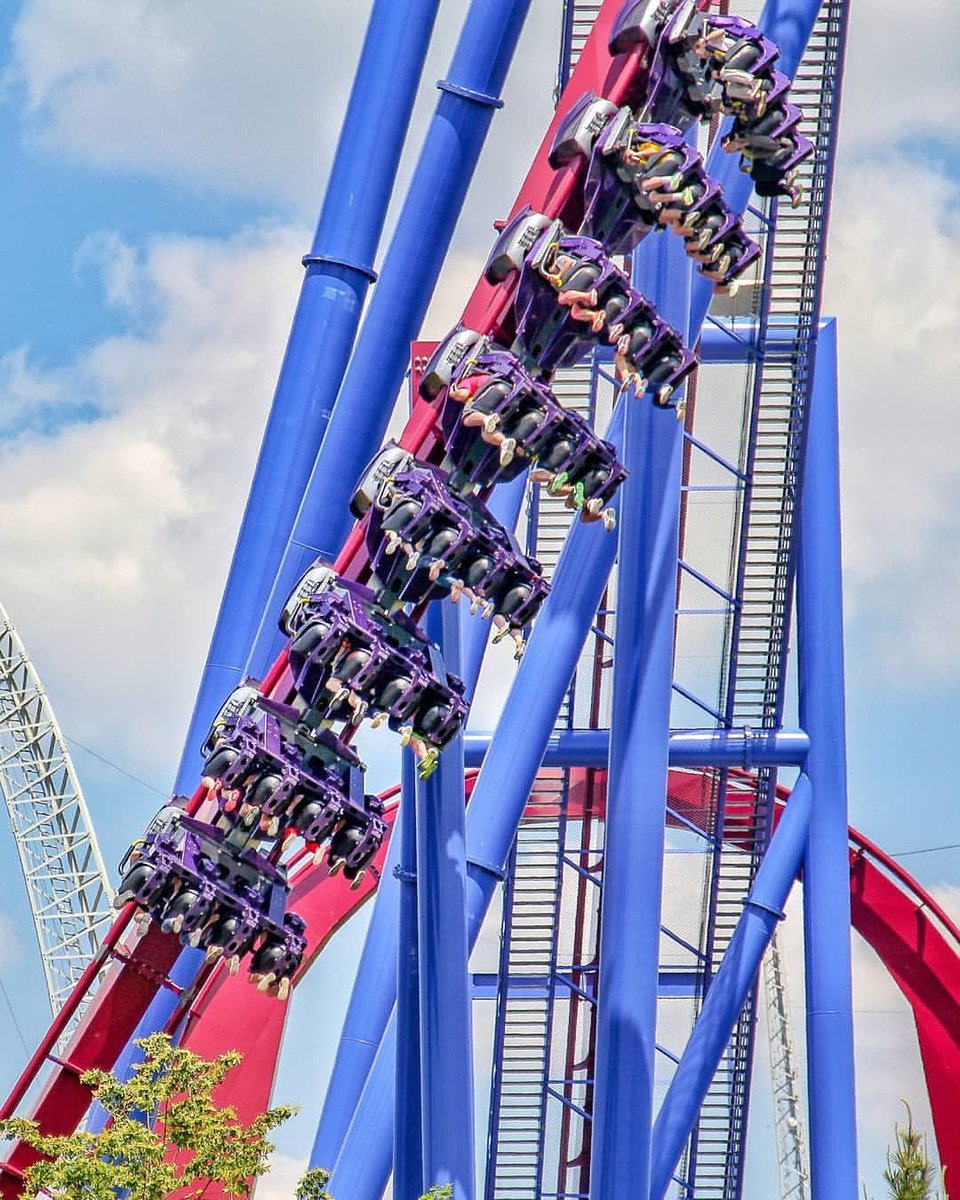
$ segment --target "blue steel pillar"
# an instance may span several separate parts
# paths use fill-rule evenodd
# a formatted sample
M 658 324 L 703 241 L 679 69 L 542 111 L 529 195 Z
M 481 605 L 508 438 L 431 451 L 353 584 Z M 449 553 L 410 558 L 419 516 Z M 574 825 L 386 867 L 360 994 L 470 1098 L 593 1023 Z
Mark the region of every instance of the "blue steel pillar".
M 606 816 L 597 1022 L 591 1193 L 593 1200 L 620 1200 L 624 1195 L 646 1196 L 649 1188 L 661 902 L 679 523 L 682 429 L 672 413 L 655 410 L 647 399 L 627 400 L 624 459 L 632 473 L 622 489 L 612 725 Z
M 441 754 L 436 771 L 425 781 L 417 781 L 417 890 L 419 931 L 421 1092 L 423 1143 L 423 1179 L 428 1186 L 451 1183 L 457 1200 L 472 1200 L 475 1194 L 472 1022 L 465 901 L 464 792 L 463 737 L 459 733 Z M 427 615 L 427 634 L 441 645 L 448 670 L 458 673 L 459 615 L 450 603 L 435 603 Z M 409 1034 L 401 1022 L 398 1008 L 398 1046 Z M 419 1193 L 398 1193 L 398 1200 L 418 1200 Z
M 535 624 L 467 810 L 467 926 L 470 946 L 474 945 L 498 881 L 503 878 L 511 848 L 534 780 L 553 731 L 556 718 L 603 593 L 616 551 L 616 539 L 597 525 L 574 522 L 554 576 L 551 591 Z M 389 1022 L 336 1165 L 331 1186 L 338 1200 L 377 1200 L 386 1185 L 389 1168 L 394 1095 L 393 1085 L 396 1024 Z M 619 403 L 604 437 L 619 449 L 622 443 L 624 402 Z
M 310 1158 L 311 1165 L 330 1169 L 336 1163 L 345 1136 L 394 1005 L 397 982 L 397 932 L 401 901 L 401 885 L 395 873 L 398 868 L 403 871 L 400 858 L 402 838 L 392 835 L 381 879 L 373 901 L 373 910 L 355 980 Z M 413 809 L 411 780 L 410 801 L 407 805 L 408 812 Z
M 856 1127 L 852 1007 L 847 797 L 846 779 L 844 673 L 836 341 L 836 325 L 831 320 L 820 330 L 801 497 L 797 602 L 799 715 L 811 743 L 807 766 L 814 797 L 808 849 L 804 864 L 804 912 L 811 1178 L 814 1200 L 854 1200 L 857 1195 Z
M 409 360 L 410 344 L 418 334 L 494 112 L 501 106 L 500 93 L 531 0 L 472 0 L 447 78 L 438 82 L 442 94 L 430 126 L 373 296 L 327 433 L 322 454 L 308 484 L 248 666 L 250 673 L 259 674 L 281 646 L 274 619 L 301 572 L 317 555 L 336 556 L 352 522 L 342 498 L 348 497 L 362 470 L 381 443 Z
M 401 844 L 399 868 L 400 892 L 397 967 L 397 1023 L 403 1033 L 396 1043 L 396 1118 L 394 1124 L 394 1196 L 398 1199 L 420 1197 L 424 1191 L 421 1086 L 420 1004 L 419 1000 L 420 976 L 418 940 L 417 847 L 417 796 L 416 765 L 413 752 L 404 752 L 402 765 L 403 787 L 396 836 Z
M 792 793 L 775 834 L 761 864 L 736 929 L 716 975 L 657 1116 L 653 1132 L 653 1162 L 649 1200 L 662 1200 L 689 1136 L 700 1115 L 701 1106 L 746 999 L 754 985 L 764 953 L 772 937 L 804 855 L 813 801 L 809 779 L 801 775 Z
M 189 794 L 196 779 L 198 747 L 224 697 L 238 683 L 314 460 L 324 435 L 356 331 L 367 290 L 374 277 L 373 263 L 437 10 L 440 0 L 375 0 L 313 244 L 304 260 L 305 276 L 182 757 L 176 789 Z

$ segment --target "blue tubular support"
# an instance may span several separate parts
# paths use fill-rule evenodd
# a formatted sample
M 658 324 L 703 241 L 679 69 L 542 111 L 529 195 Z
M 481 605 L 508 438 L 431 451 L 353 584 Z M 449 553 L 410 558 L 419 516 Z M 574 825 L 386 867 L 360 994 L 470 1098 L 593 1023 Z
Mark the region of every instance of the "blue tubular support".
M 655 410 L 647 401 L 632 401 L 627 410 L 624 461 L 631 473 L 622 490 L 616 644 L 603 880 L 596 1047 L 591 1196 L 598 1200 L 612 1200 L 628 1195 L 646 1196 L 649 1189 L 661 901 L 679 522 L 682 428 L 672 414 Z
M 181 760 L 176 789 L 189 794 L 196 778 L 196 751 L 224 697 L 239 681 L 318 449 L 322 441 L 353 341 L 367 291 L 375 275 L 372 267 L 440 0 L 375 0 L 313 244 L 304 260 L 305 276 L 247 504 Z
M 419 930 L 421 1094 L 423 1142 L 423 1178 L 426 1185 L 451 1184 L 457 1200 L 473 1200 L 475 1189 L 472 1019 L 465 904 L 464 787 L 462 735 L 458 735 L 446 746 L 432 775 L 416 784 L 417 888 Z M 448 670 L 458 673 L 459 614 L 450 604 L 434 603 L 427 615 L 427 634 L 441 645 Z M 409 1032 L 401 1022 L 398 1008 L 398 1045 L 402 1046 Z M 420 1195 L 400 1189 L 399 1196 Z
M 814 796 L 808 851 L 804 863 L 804 909 L 811 1177 L 814 1195 L 849 1200 L 857 1196 L 856 1126 L 851 979 L 850 910 L 845 734 L 844 669 L 837 390 L 836 325 L 829 321 L 819 336 L 801 497 L 797 601 L 799 712 L 812 742 L 807 765 Z
M 392 1134 L 396 1121 L 395 1095 L 397 1039 L 396 1014 L 387 1023 L 355 1112 L 352 1117 L 331 1177 L 330 1187 L 337 1200 L 381 1200 L 390 1176 L 392 1157 Z M 399 1200 L 408 1200 L 408 1196 L 395 1188 L 394 1193 Z M 415 1195 L 410 1195 L 409 1200 L 416 1200 Z
M 603 593 L 616 551 L 616 541 L 598 526 L 574 523 L 553 578 L 551 591 L 536 622 L 466 814 L 468 944 L 474 945 L 495 888 L 504 875 L 514 838 L 564 696 Z M 395 1022 L 389 1022 L 336 1165 L 331 1186 L 338 1200 L 378 1200 L 386 1185 L 389 1172 L 393 1103 Z M 622 442 L 624 403 L 620 403 L 604 436 L 619 449 Z
M 702 1107 L 702 1103 L 748 993 L 753 986 L 765 950 L 770 941 L 803 858 L 815 800 L 808 777 L 800 775 L 763 860 L 732 939 L 706 997 L 702 1009 L 657 1116 L 653 1132 L 653 1157 L 649 1200 L 661 1200 L 671 1185 L 673 1173 Z M 832 1198 L 841 1195 L 829 1185 L 816 1195 Z M 855 1165 L 855 1146 L 847 1146 L 849 1156 Z
M 401 884 L 395 872 L 400 866 L 401 838 L 391 838 L 382 876 L 374 899 L 373 910 L 355 980 L 310 1158 L 310 1165 L 329 1169 L 338 1159 L 345 1136 L 394 1005 L 396 994 L 396 940 L 401 901 Z
M 385 977 L 393 951 L 400 890 L 393 868 L 398 861 L 396 843 L 391 843 L 359 964 L 311 1157 L 312 1165 L 329 1166 L 337 1161 L 350 1119 L 356 1107 L 392 1009 L 394 994 Z M 490 634 L 490 625 L 478 616 L 471 616 L 467 604 L 459 605 L 461 642 L 460 674 L 467 686 L 467 695 L 472 697 Z M 515 526 L 524 494 L 525 478 L 521 477 L 496 491 L 490 503 L 491 512 L 509 529 Z
M 394 1194 L 399 1197 L 420 1197 L 424 1191 L 420 1056 L 421 1052 L 419 1030 L 420 1020 L 419 987 L 417 860 L 416 764 L 413 753 L 409 750 L 403 753 L 402 773 L 403 783 L 399 820 L 400 862 L 399 944 L 397 959 L 397 1022 L 404 1035 L 396 1043 L 396 1119 L 394 1125 Z
M 669 766 L 680 768 L 732 767 L 748 770 L 763 766 L 804 766 L 809 748 L 809 738 L 801 731 L 702 730 L 671 733 L 669 740 Z M 557 732 L 551 735 L 543 760 L 544 767 L 595 768 L 603 769 L 607 766 L 610 737 L 607 729 L 576 729 Z M 467 767 L 478 767 L 482 765 L 493 735 L 486 733 L 468 731 L 465 737 L 465 762 Z
M 410 342 L 417 336 L 451 239 L 518 40 L 531 0 L 472 0 L 446 81 L 438 83 L 442 93 L 430 126 L 373 296 L 319 456 L 306 490 L 247 669 L 259 675 L 280 649 L 274 619 L 302 571 L 319 553 L 334 558 L 347 535 L 351 520 L 345 503 L 363 469 L 382 442 L 409 357 Z
M 629 472 L 620 510 L 616 629 L 603 880 L 597 1015 L 591 1193 L 595 1200 L 611 1200 L 626 1194 L 647 1195 L 650 1175 L 663 852 L 666 809 L 680 511 L 683 429 L 673 414 L 655 410 L 647 398 L 628 399 L 622 460 Z M 634 280 L 655 304 L 660 315 L 687 338 L 690 298 L 688 261 L 678 240 L 661 237 L 644 242 L 634 259 Z

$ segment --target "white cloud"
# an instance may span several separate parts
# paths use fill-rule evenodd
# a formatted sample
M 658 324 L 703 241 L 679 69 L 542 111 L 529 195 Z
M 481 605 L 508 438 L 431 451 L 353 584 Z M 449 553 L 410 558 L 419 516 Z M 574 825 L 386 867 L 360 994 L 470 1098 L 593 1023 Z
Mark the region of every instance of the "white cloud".
M 293 205 L 310 215 L 315 211 L 337 141 L 371 6 L 370 0 L 350 5 L 294 0 L 268 5 L 212 0 L 200 5 L 184 0 L 132 0 L 120 8 L 106 0 L 78 0 L 66 10 L 55 0 L 24 0 L 11 37 L 11 60 L 4 77 L 8 92 L 20 102 L 27 133 L 42 149 L 86 166 L 130 171 Z M 559 34 L 559 8 L 534 4 L 517 58 L 524 68 L 513 72 L 505 90 L 507 110 L 494 118 L 489 147 L 477 176 L 478 190 L 460 234 L 482 246 L 490 239 L 490 222 L 510 202 L 552 112 L 551 95 Z M 446 71 L 468 0 L 442 4 L 411 128 L 409 167 L 437 98 L 433 82 Z
M 271 1157 L 268 1172 L 258 1180 L 256 1187 L 256 1200 L 292 1200 L 298 1183 L 308 1167 L 308 1161 L 275 1152 Z
M 911 171 L 909 185 L 890 186 L 897 163 L 890 156 L 877 163 L 849 168 L 838 180 L 831 240 L 825 311 L 839 316 L 841 418 L 846 571 L 851 614 L 863 618 L 873 631 L 878 663 L 893 673 L 909 665 L 911 679 L 950 677 L 960 663 L 960 638 L 956 624 L 944 618 L 960 603 L 960 469 L 953 449 L 960 425 L 953 394 L 960 363 L 960 347 L 955 328 L 960 302 L 960 239 L 952 228 L 960 196 L 956 184 L 920 166 Z
M 848 49 L 844 75 L 840 142 L 842 149 L 870 154 L 916 134 L 955 138 L 953 116 L 960 98 L 960 87 L 953 64 L 953 52 L 960 30 L 960 14 L 955 7 L 940 0 L 915 0 L 907 8 L 896 0 L 871 0 L 869 4 L 851 5 Z
M 138 258 L 142 311 L 154 314 L 139 331 L 108 338 L 56 373 L 33 368 L 21 352 L 5 362 L 0 378 L 4 408 L 11 389 L 20 408 L 21 432 L 0 448 L 0 557 L 4 563 L 4 601 L 37 662 L 65 729 L 82 741 L 103 746 L 105 728 L 118 758 L 154 767 L 163 748 L 168 765 L 179 744 L 240 518 L 299 282 L 298 256 L 304 230 L 262 227 L 242 232 L 225 242 L 173 237 L 155 239 Z M 68 424 L 49 437 L 32 431 L 31 405 L 69 404 L 78 396 L 95 406 L 101 418 Z
M 88 236 L 79 246 L 74 256 L 74 267 L 79 276 L 89 271 L 97 277 L 103 286 L 105 300 L 109 306 L 130 313 L 136 312 L 146 299 L 140 287 L 142 257 L 137 248 L 126 242 L 118 232 L 102 230 Z
M 12 34 L 12 58 L 5 82 L 23 96 L 32 132 L 43 147 L 89 165 L 171 175 L 185 181 L 283 198 L 311 196 L 330 159 L 369 3 L 346 6 L 291 0 L 281 5 L 237 4 L 219 0 L 199 5 L 183 0 L 137 0 L 119 7 L 104 0 L 82 0 L 66 9 L 54 0 L 26 0 Z

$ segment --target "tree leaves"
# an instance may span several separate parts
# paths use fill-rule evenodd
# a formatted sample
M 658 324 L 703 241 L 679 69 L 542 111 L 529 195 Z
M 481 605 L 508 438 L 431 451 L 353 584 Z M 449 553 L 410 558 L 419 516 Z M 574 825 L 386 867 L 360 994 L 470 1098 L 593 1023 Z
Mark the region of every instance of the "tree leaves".
M 290 1106 L 278 1106 L 243 1124 L 232 1107 L 217 1105 L 212 1094 L 242 1057 L 231 1051 L 210 1062 L 175 1044 L 164 1034 L 154 1034 L 137 1042 L 145 1054 L 126 1083 L 103 1071 L 90 1071 L 81 1076 L 111 1120 L 99 1134 L 80 1131 L 68 1136 L 53 1137 L 42 1134 L 35 1122 L 17 1118 L 0 1123 L 0 1137 L 21 1139 L 45 1157 L 27 1170 L 26 1198 L 44 1191 L 60 1200 L 115 1200 L 118 1188 L 127 1193 L 128 1200 L 162 1200 L 177 1190 L 188 1200 L 198 1200 L 215 1181 L 228 1196 L 249 1197 L 254 1179 L 268 1170 L 268 1157 L 274 1148 L 267 1135 L 297 1110 Z

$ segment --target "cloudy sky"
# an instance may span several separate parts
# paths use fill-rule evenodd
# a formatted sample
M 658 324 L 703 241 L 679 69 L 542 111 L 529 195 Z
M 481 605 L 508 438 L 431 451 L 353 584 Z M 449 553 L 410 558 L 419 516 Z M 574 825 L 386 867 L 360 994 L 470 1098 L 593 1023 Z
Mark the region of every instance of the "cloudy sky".
M 0 433 L 0 595 L 36 661 L 69 738 L 108 861 L 115 862 L 171 783 L 292 312 L 369 5 L 221 0 L 72 0 L 11 0 L 0 12 Z M 960 831 L 945 755 L 960 707 L 960 477 L 953 440 L 960 425 L 952 395 L 960 361 L 960 244 L 956 230 L 960 157 L 951 118 L 959 97 L 951 50 L 960 19 L 947 0 L 917 0 L 910 22 L 939 31 L 936 39 L 899 38 L 902 5 L 876 0 L 854 6 L 829 264 L 827 310 L 840 317 L 852 820 L 891 852 L 913 852 L 902 861 L 950 904 L 960 888 Z M 468 202 L 426 334 L 439 335 L 457 312 L 489 243 L 490 220 L 506 211 L 550 113 L 559 17 L 557 0 L 534 0 L 528 28 Z M 864 1111 L 863 1172 L 875 1192 L 883 1148 L 903 1094 L 925 1115 L 910 1019 L 864 948 L 857 947 L 857 1009 Z M 32 1043 L 42 1031 L 42 988 L 9 837 L 0 841 L 0 975 L 24 1038 Z M 416 149 L 467 3 L 445 0 L 409 143 Z M 305 1107 L 283 1150 L 296 1160 L 318 1111 L 316 1097 L 290 1066 L 284 1076 Z M 359 935 L 354 929 L 334 947 L 326 979 L 346 977 Z M 326 1075 L 333 1034 L 311 1038 L 313 1079 Z M 0 1030 L 9 1046 L 19 1032 L 1 1003 Z M 123 777 L 89 750 L 126 769 L 142 782 Z M 754 1140 L 766 1137 L 760 1103 Z M 4 1055 L 0 1086 L 15 1068 Z M 400 184 L 414 159 L 408 147 Z

